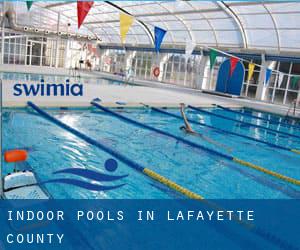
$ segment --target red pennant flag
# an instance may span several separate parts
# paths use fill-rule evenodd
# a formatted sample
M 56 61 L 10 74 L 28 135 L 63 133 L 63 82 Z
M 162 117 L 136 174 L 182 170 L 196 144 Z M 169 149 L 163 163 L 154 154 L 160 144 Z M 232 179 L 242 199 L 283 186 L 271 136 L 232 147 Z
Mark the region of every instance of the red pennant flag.
M 231 77 L 233 73 L 239 60 L 239 59 L 235 57 L 231 57 L 230 60 L 230 75 Z
M 92 6 L 94 2 L 95 1 L 77 1 L 77 9 L 78 25 L 78 29 L 79 29 L 85 18 Z

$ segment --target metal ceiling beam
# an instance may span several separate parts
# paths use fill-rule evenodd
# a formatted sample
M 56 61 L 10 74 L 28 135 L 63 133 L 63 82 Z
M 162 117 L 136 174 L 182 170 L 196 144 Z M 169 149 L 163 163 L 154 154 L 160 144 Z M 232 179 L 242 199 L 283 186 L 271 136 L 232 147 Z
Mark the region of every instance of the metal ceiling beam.
M 229 5 L 228 5 L 223 1 L 219 2 L 216 3 L 232 18 L 238 27 L 239 28 L 243 43 L 243 47 L 246 48 L 248 48 L 248 41 L 247 34 L 245 30 L 242 22 L 238 16 Z
M 214 17 L 210 18 L 200 17 L 199 18 L 191 19 L 185 19 L 186 22 L 198 21 L 199 20 L 204 20 L 206 21 L 207 19 L 212 20 L 217 20 L 226 19 L 230 19 L 227 17 Z M 113 19 L 111 20 L 102 21 L 98 21 L 84 22 L 87 24 L 91 25 L 95 24 L 108 23 L 118 23 L 119 21 L 119 19 Z M 151 22 L 155 21 L 160 22 L 177 22 L 177 20 L 166 20 L 160 21 L 154 20 L 152 21 L 148 21 Z M 163 14 L 159 15 L 157 15 L 157 17 L 162 16 L 166 16 L 164 12 Z M 134 16 L 137 17 L 144 17 L 141 15 L 137 15 L 139 16 Z M 169 16 L 173 16 L 173 14 L 171 13 L 169 13 Z
M 280 45 L 281 47 L 280 42 L 280 37 L 279 30 L 278 30 L 276 21 L 272 14 L 265 4 L 262 4 L 262 5 L 270 16 L 272 20 L 276 34 L 277 40 L 278 51 L 280 52 L 281 48 Z
M 71 4 L 77 1 L 66 1 L 68 2 L 63 2 L 52 4 L 50 4 L 43 7 L 49 9 L 65 5 Z
M 261 5 L 262 3 L 263 2 L 266 4 L 270 4 L 271 5 L 281 3 L 287 3 L 287 1 L 255 1 L 250 2 L 246 1 L 244 1 L 239 2 L 234 2 L 226 3 L 230 6 L 243 6 L 248 5 L 246 6 L 253 5 L 251 6 L 256 5 Z M 290 2 L 293 4 L 293 1 Z M 295 0 L 294 2 L 296 2 Z
M 200 10 L 196 10 L 196 9 L 194 10 L 185 11 L 167 12 L 149 13 L 137 14 L 133 16 L 136 17 L 144 17 L 167 16 L 181 15 L 188 14 L 193 14 L 204 13 L 211 12 L 222 11 L 219 9 L 211 9 L 205 12 L 206 11 Z M 88 22 L 88 24 L 93 23 L 95 22 Z M 109 14 L 109 12 L 104 13 L 107 14 Z M 110 12 L 113 13 L 115 12 Z M 100 12 L 99 14 L 101 14 Z

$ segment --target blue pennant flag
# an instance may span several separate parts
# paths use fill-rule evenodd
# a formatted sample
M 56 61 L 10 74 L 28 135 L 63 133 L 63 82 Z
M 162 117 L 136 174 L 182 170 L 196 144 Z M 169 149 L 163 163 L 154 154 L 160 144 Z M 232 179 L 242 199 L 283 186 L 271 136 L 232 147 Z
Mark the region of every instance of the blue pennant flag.
M 155 51 L 158 53 L 160 49 L 161 44 L 165 35 L 167 31 L 161 28 L 155 26 L 154 30 L 155 36 Z
M 272 70 L 268 68 L 267 67 L 265 78 L 264 85 L 268 85 L 272 72 Z

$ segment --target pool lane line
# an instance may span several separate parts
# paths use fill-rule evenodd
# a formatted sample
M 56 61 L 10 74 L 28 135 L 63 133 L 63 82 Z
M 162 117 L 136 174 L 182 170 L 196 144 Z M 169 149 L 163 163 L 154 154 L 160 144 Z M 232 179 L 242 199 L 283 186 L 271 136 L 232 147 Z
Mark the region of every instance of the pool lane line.
M 254 108 L 244 107 L 244 110 L 250 112 L 248 111 L 255 112 L 262 113 L 262 112 L 274 118 L 275 119 L 282 119 L 282 122 L 285 124 L 289 125 L 289 122 L 287 121 L 294 122 L 297 124 L 300 124 L 300 118 L 295 116 L 286 115 L 282 115 L 270 112 L 271 111 L 258 110 L 260 109 Z
M 142 128 L 156 132 L 165 136 L 170 137 L 189 146 L 210 152 L 212 154 L 225 158 L 232 161 L 232 157 L 220 152 L 214 150 L 204 146 L 185 139 L 181 137 L 174 135 L 164 131 L 148 125 L 134 120 L 132 119 L 117 113 L 97 103 L 93 102 L 91 102 L 92 105 L 99 109 L 128 123 Z
M 234 110 L 231 109 L 220 105 L 214 105 L 217 107 L 229 112 L 237 114 L 244 116 L 261 120 L 268 122 L 274 125 L 278 125 L 282 126 L 286 128 L 291 128 L 300 129 L 300 126 L 290 124 L 282 123 L 270 120 L 270 119 L 265 118 L 257 116 L 250 114 L 249 114 Z
M 77 130 L 62 122 L 57 119 L 41 109 L 32 102 L 27 102 L 28 105 L 44 118 L 55 124 L 90 144 L 91 144 L 97 147 L 113 156 L 130 167 L 158 182 L 184 195 L 189 198 L 199 200 L 203 202 L 209 206 L 218 209 L 222 209 L 222 208 L 211 202 L 205 199 L 200 195 L 193 192 L 183 187 L 172 181 L 153 171 L 149 169 L 144 167 L 128 158 L 120 153 L 91 138 Z M 290 243 L 285 241 L 275 235 L 265 231 L 256 225 L 251 223 L 238 220 L 233 217 L 233 218 L 238 224 L 243 226 L 246 229 L 256 234 L 262 238 L 275 245 L 278 246 L 288 247 L 290 249 L 294 248 Z
M 235 136 L 236 136 L 250 140 L 261 143 L 263 143 L 271 147 L 287 151 L 292 152 L 298 154 L 300 154 L 300 150 L 288 148 L 283 146 L 278 145 L 268 142 L 258 139 L 248 136 L 244 135 L 229 131 L 209 125 L 199 122 L 194 120 L 188 119 L 189 122 L 195 124 L 200 125 L 204 127 L 207 127 L 213 130 L 219 131 L 223 133 L 228 134 Z M 182 120 L 182 117 L 179 115 L 174 114 L 158 108 L 149 106 L 150 105 L 142 104 L 150 108 L 154 111 L 177 118 L 181 120 Z
M 300 150 L 295 149 L 291 149 L 291 152 L 293 152 L 297 154 L 300 154 Z
M 166 136 L 177 140 L 178 141 L 190 146 L 198 149 L 203 150 L 211 154 L 216 155 L 235 162 L 238 163 L 243 166 L 254 169 L 261 172 L 287 182 L 300 186 L 300 180 L 295 179 L 278 173 L 264 168 L 260 166 L 254 164 L 235 157 L 228 154 L 221 153 L 215 150 L 193 142 L 172 134 L 156 128 L 132 119 L 117 113 L 97 103 L 93 102 L 90 103 L 97 108 L 118 118 L 126 122 L 142 128 L 150 130 Z
M 126 156 L 100 142 L 93 139 L 79 131 L 62 122 L 41 109 L 38 106 L 31 102 L 26 103 L 41 116 L 46 119 L 76 136 L 90 144 L 91 144 L 111 155 L 120 161 L 124 163 L 133 169 L 156 181 L 181 194 L 189 198 L 203 200 L 204 198 L 200 195 L 187 189 L 163 176 L 149 169 L 130 159 Z
M 259 125 L 247 122 L 242 121 L 232 118 L 218 114 L 216 114 L 212 112 L 204 110 L 200 108 L 195 107 L 190 105 L 187 106 L 192 109 L 211 116 L 214 116 L 228 120 L 229 120 L 243 124 L 245 124 L 254 127 L 262 129 L 269 131 L 271 131 L 274 133 L 280 134 L 285 136 L 294 137 L 300 139 L 300 136 L 285 132 L 276 130 L 274 129 L 268 128 L 264 126 Z

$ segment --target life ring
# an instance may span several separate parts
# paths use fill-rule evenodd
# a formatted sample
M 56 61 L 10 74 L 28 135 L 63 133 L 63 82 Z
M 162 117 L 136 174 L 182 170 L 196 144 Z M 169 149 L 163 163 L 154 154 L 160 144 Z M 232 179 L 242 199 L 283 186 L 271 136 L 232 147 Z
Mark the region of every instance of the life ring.
M 160 71 L 159 67 L 155 67 L 153 70 L 153 74 L 156 78 L 157 77 L 160 75 Z

